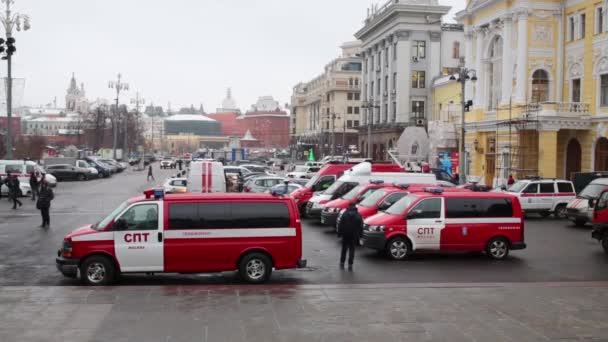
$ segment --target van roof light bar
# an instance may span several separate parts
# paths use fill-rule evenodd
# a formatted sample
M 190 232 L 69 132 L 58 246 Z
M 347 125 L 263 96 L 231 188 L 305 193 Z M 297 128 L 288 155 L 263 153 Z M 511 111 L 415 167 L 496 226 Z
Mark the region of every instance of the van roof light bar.
M 410 184 L 404 183 L 394 183 L 393 185 L 398 188 L 403 189 L 408 189 L 410 188 Z
M 384 184 L 384 180 L 370 180 L 369 182 L 370 184 L 374 184 L 378 185 L 379 184 Z
M 424 191 L 429 193 L 436 194 L 441 194 L 445 191 L 444 190 L 443 188 L 430 187 L 426 187 L 428 188 L 424 188 Z

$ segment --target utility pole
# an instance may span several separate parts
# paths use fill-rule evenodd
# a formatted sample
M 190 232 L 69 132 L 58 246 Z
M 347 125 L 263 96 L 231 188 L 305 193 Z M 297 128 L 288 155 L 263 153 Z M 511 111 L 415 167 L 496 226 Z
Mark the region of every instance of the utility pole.
M 343 120 L 343 126 L 342 143 L 342 154 L 343 156 L 346 155 L 346 135 L 346 120 Z
M 130 103 L 135 104 L 136 112 L 135 114 L 136 116 L 137 127 L 139 128 L 141 126 L 140 119 L 140 104 L 145 104 L 145 100 L 144 99 L 140 97 L 140 93 L 136 91 L 136 96 L 133 100 L 132 98 Z M 145 156 L 145 137 L 143 137 L 143 133 L 140 133 L 140 136 L 143 140 L 141 145 L 142 147 L 142 155 L 141 160 L 140 162 L 142 166 L 138 169 L 142 170 L 145 166 L 143 161 L 143 156 Z
M 336 134 L 335 120 L 338 119 L 340 119 L 340 117 L 334 113 L 332 115 L 331 113 L 332 125 L 332 144 L 331 155 L 332 157 L 335 156 L 336 138 L 335 134 Z
M 465 183 L 467 178 L 466 175 L 466 171 L 465 144 L 465 115 L 467 107 L 467 103 L 466 99 L 465 94 L 466 87 L 465 86 L 467 81 L 477 81 L 476 71 L 465 67 L 460 67 L 458 73 L 458 79 L 453 74 L 450 78 L 451 81 L 458 81 L 461 85 L 461 105 L 462 111 L 460 120 L 461 122 L 459 150 L 459 179 L 461 184 Z
M 12 56 L 16 51 L 15 45 L 15 40 L 12 35 L 14 27 L 18 31 L 22 30 L 26 31 L 30 29 L 30 19 L 28 15 L 25 15 L 11 12 L 11 4 L 14 4 L 15 0 L 1 0 L 2 3 L 5 3 L 6 7 L 4 15 L 0 14 L 0 21 L 4 27 L 6 35 L 6 41 L 0 37 L 0 53 L 6 52 L 2 59 L 7 61 L 6 97 L 7 113 L 6 155 L 5 159 L 12 159 L 13 155 L 12 138 L 12 128 L 11 124 L 12 112 L 12 90 L 13 86 L 12 81 Z M 3 46 L 6 42 L 6 48 Z
M 129 91 L 129 85 L 122 81 L 122 75 L 119 73 L 117 77 L 117 82 L 110 81 L 108 85 L 110 89 L 115 89 L 116 91 L 115 107 L 113 125 L 113 159 L 117 158 L 116 150 L 118 142 L 118 131 L 119 117 L 118 113 L 119 105 L 119 97 L 122 90 Z M 125 131 L 125 143 L 126 141 L 126 129 Z M 125 152 L 123 150 L 123 155 Z
M 367 129 L 368 133 L 367 144 L 367 155 L 368 159 L 373 159 L 371 144 L 372 131 L 373 119 L 373 110 L 376 108 L 380 109 L 380 105 L 373 102 L 373 100 L 368 100 L 363 103 L 362 108 L 366 109 L 367 113 Z

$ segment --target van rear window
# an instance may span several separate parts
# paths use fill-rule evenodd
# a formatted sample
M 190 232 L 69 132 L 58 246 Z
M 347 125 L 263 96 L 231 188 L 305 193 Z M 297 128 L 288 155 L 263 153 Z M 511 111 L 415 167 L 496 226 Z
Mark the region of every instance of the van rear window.
M 290 226 L 290 218 L 288 208 L 286 203 L 278 202 L 271 203 L 265 202 L 207 202 L 203 203 L 177 203 L 169 205 L 169 230 L 176 230 L 203 229 L 224 229 L 247 228 L 277 228 Z
M 482 218 L 513 217 L 513 207 L 510 199 L 494 198 L 448 198 L 446 201 L 446 218 Z

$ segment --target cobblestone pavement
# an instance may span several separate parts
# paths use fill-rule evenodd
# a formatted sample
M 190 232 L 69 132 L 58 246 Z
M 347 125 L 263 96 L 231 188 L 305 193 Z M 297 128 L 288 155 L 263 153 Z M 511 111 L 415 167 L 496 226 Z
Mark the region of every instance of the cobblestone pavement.
M 10 342 L 49 341 L 113 341 L 333 341 L 608 341 L 608 282 L 580 283 L 448 284 L 406 284 L 270 286 L 153 286 L 96 288 L 74 287 L 0 287 L 0 341 Z

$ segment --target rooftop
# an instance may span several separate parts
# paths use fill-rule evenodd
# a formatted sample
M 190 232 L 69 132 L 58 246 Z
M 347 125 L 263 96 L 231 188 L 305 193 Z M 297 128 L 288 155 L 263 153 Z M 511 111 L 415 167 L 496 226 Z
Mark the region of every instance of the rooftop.
M 165 118 L 165 121 L 200 121 L 217 122 L 217 121 L 211 118 L 202 115 L 182 114 L 177 114 L 179 115 L 175 115 Z

